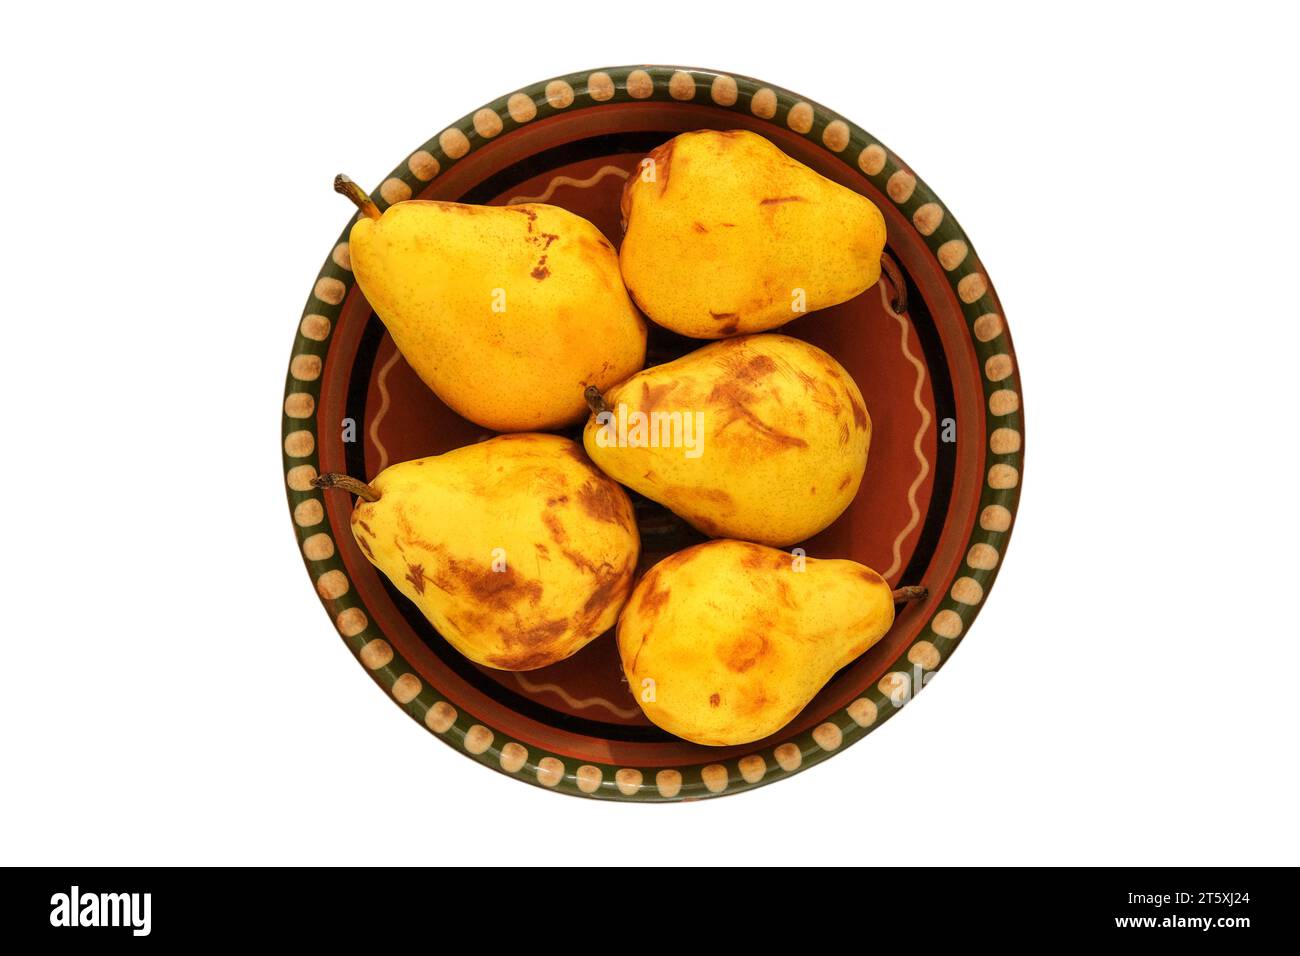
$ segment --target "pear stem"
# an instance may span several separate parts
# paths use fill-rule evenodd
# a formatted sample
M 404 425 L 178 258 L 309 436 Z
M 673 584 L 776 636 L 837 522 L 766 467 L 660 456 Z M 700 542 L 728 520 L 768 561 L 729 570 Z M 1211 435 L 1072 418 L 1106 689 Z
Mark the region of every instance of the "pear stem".
M 882 251 L 881 258 L 881 264 L 882 270 L 893 290 L 893 294 L 890 304 L 895 313 L 901 315 L 906 312 L 908 303 L 906 282 L 901 269 L 891 255 L 886 251 Z
M 584 397 L 589 407 L 593 413 L 598 415 L 610 411 L 609 406 L 605 401 L 599 389 L 595 385 L 590 385 L 584 391 Z
M 921 586 L 904 586 L 892 591 L 892 596 L 895 603 L 903 603 L 918 600 L 924 600 L 929 594 L 928 588 Z
M 312 479 L 310 483 L 314 487 L 324 489 L 337 488 L 348 492 L 368 502 L 377 502 L 380 498 L 379 493 L 371 486 L 346 474 L 334 473 L 324 473 Z
M 374 220 L 381 219 L 381 213 L 377 206 L 359 186 L 347 176 L 343 174 L 335 176 L 334 185 L 334 190 L 352 201 L 365 215 Z

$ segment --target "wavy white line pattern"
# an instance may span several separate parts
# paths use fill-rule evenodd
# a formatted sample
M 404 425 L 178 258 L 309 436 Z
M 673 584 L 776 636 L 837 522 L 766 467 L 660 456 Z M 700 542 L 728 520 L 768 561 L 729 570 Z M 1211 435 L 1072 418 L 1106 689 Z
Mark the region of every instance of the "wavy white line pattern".
M 390 397 L 387 387 L 386 379 L 390 371 L 402 357 L 400 352 L 394 348 L 394 353 L 384 364 L 379 371 L 377 383 L 381 398 L 381 403 L 367 431 L 379 454 L 378 466 L 376 473 L 385 469 L 388 463 L 388 452 L 379 437 L 378 429 L 390 406 Z
M 921 424 L 914 438 L 913 447 L 914 453 L 920 465 L 920 469 L 908 492 L 908 501 L 911 514 L 909 522 L 893 541 L 892 564 L 881 575 L 888 580 L 902 568 L 901 550 L 903 542 L 920 522 L 920 510 L 916 500 L 917 492 L 930 471 L 930 465 L 922 449 L 922 439 L 932 420 L 932 416 L 922 401 L 922 389 L 924 384 L 926 368 L 923 362 L 913 355 L 908 346 L 909 320 L 892 309 L 889 294 L 883 281 L 878 284 L 884 311 L 900 324 L 900 342 L 903 354 L 916 370 L 917 378 L 913 393 L 913 401 L 921 416 Z
M 577 188 L 588 188 L 595 185 L 609 175 L 616 175 L 626 180 L 630 176 L 629 172 L 618 167 L 606 164 L 590 177 L 581 180 L 562 175 L 554 177 L 549 183 L 543 194 L 534 197 L 522 196 L 512 196 L 506 204 L 533 203 L 545 203 L 552 197 L 557 189 L 562 186 L 569 186 Z
M 575 710 L 584 710 L 593 707 L 602 707 L 623 718 L 632 718 L 641 714 L 640 708 L 621 708 L 603 698 L 576 698 L 563 688 L 554 684 L 534 684 L 520 673 L 514 672 L 515 679 L 523 689 L 531 693 L 540 693 L 547 692 L 554 693 Z

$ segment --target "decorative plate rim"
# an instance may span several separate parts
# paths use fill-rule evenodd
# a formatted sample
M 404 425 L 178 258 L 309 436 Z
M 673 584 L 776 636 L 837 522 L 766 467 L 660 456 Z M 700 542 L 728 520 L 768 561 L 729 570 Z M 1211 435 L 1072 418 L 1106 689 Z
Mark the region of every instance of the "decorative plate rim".
M 902 212 L 945 274 L 961 307 L 983 375 L 985 466 L 977 518 L 967 536 L 964 561 L 918 634 L 873 687 L 819 726 L 737 758 L 658 769 L 579 761 L 519 742 L 461 710 L 422 681 L 368 617 L 349 581 L 326 520 L 322 493 L 308 484 L 318 471 L 316 412 L 322 368 L 334 326 L 353 281 L 347 247 L 351 218 L 317 276 L 300 320 L 287 376 L 282 418 L 282 458 L 289 505 L 301 554 L 319 596 L 344 641 L 372 677 L 412 717 L 456 749 L 494 770 L 555 792 L 622 801 L 667 802 L 738 793 L 791 776 L 858 742 L 903 707 L 959 646 L 995 581 L 1014 525 L 1023 471 L 1023 413 L 1016 355 L 995 293 L 969 239 L 944 204 L 899 158 L 865 130 L 815 102 L 751 77 L 697 68 L 633 65 L 578 72 L 542 81 L 495 100 L 465 116 L 414 151 L 371 194 L 380 209 L 411 197 L 449 166 L 490 141 L 546 116 L 628 102 L 693 101 L 748 114 L 806 137 L 869 180 Z

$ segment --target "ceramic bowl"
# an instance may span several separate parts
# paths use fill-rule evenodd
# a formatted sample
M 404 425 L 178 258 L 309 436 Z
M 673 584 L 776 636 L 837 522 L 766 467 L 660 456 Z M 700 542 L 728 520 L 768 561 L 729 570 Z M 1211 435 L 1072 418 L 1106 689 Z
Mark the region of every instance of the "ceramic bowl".
M 309 481 L 320 472 L 341 471 L 369 480 L 390 463 L 439 453 L 489 436 L 452 412 L 414 375 L 356 286 L 350 268 L 347 227 L 331 247 L 298 323 L 283 405 L 283 466 L 295 532 L 308 573 L 339 635 L 372 679 L 410 716 L 451 747 L 501 774 L 555 792 L 621 801 L 668 801 L 735 793 L 784 779 L 845 750 L 896 714 L 960 645 L 990 590 L 1008 544 L 1020 488 L 1024 433 L 1020 383 L 1008 330 L 987 272 L 951 212 L 899 157 L 850 120 L 780 87 L 747 77 L 697 69 L 637 65 L 560 76 L 513 92 L 454 122 L 402 160 L 372 195 L 379 208 L 413 197 L 490 204 L 546 201 L 592 220 L 616 246 L 620 242 L 619 193 L 646 152 L 680 132 L 704 128 L 753 130 L 823 175 L 868 196 L 886 215 L 889 250 L 906 277 L 908 309 L 895 314 L 885 282 L 842 305 L 802 317 L 779 330 L 825 348 L 854 375 L 875 424 L 869 461 L 858 499 L 837 522 L 802 545 L 810 557 L 848 557 L 880 571 L 891 583 L 928 585 L 929 600 L 901 607 L 893 629 L 867 653 L 836 675 L 796 719 L 770 739 L 738 747 L 708 748 L 674 738 L 645 721 L 623 678 L 612 634 L 598 639 L 570 659 L 542 670 L 515 674 L 481 668 L 459 655 L 362 555 L 349 532 L 350 498 L 313 489 Z M 636 500 L 646 566 L 701 537 L 652 501 Z M 650 326 L 649 363 L 663 362 L 699 345 Z M 346 203 L 321 182 L 321 202 Z

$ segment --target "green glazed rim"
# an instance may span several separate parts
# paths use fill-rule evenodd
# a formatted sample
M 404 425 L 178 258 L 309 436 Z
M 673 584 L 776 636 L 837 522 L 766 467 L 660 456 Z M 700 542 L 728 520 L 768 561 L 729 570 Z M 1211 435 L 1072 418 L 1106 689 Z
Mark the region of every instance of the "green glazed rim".
M 630 102 L 695 101 L 748 114 L 807 137 L 870 180 L 902 211 L 943 269 L 962 308 L 984 376 L 986 466 L 977 519 L 968 536 L 964 564 L 914 642 L 893 663 L 882 678 L 845 709 L 813 729 L 737 758 L 664 769 L 576 761 L 517 741 L 462 710 L 425 684 L 370 620 L 348 579 L 325 518 L 322 493 L 308 484 L 319 468 L 315 412 L 321 371 L 334 325 L 353 283 L 345 229 L 321 269 L 303 311 L 287 375 L 282 420 L 282 452 L 289 504 L 301 553 L 321 599 L 347 646 L 408 715 L 473 759 L 501 773 L 559 793 L 619 801 L 664 802 L 737 793 L 789 777 L 856 743 L 902 708 L 960 644 L 991 589 L 1007 547 L 1020 494 L 1024 430 L 1020 380 L 1009 335 L 993 289 L 971 243 L 945 205 L 912 171 L 867 131 L 814 102 L 753 78 L 706 70 L 659 66 L 624 66 L 574 73 L 544 81 L 497 99 L 461 119 L 411 154 L 371 195 L 380 209 L 411 197 L 451 165 L 492 139 L 550 115 Z

